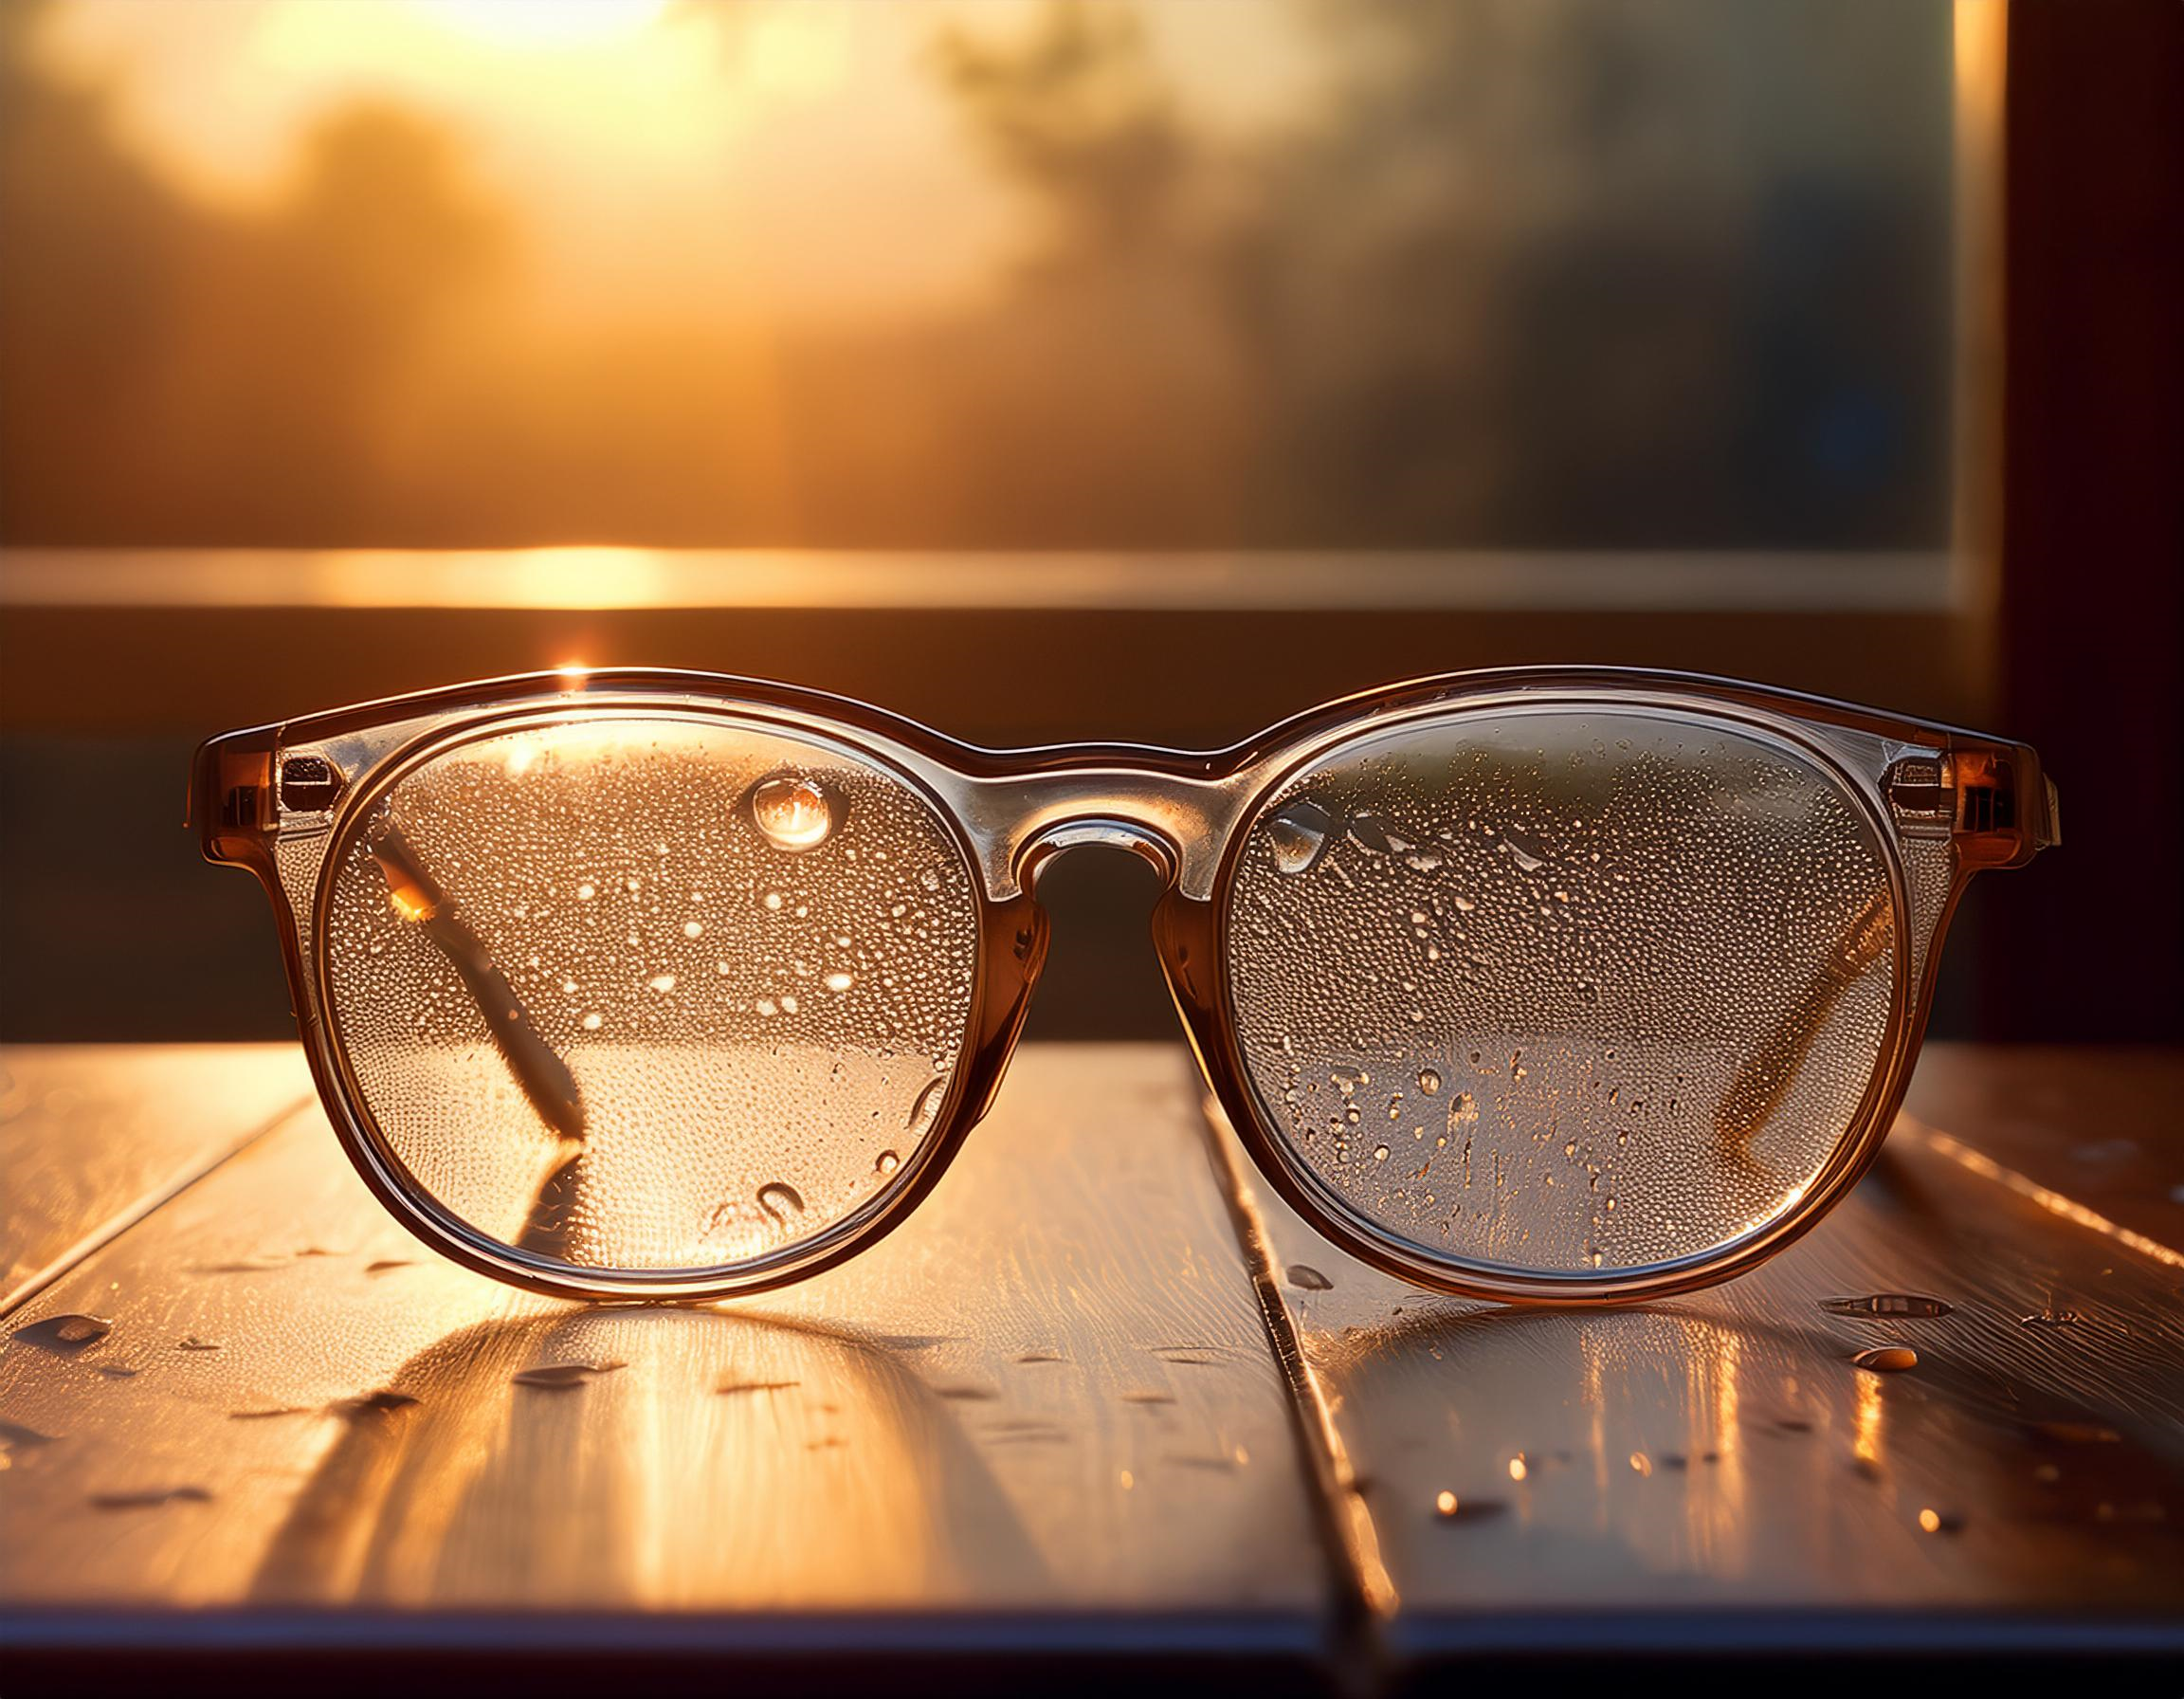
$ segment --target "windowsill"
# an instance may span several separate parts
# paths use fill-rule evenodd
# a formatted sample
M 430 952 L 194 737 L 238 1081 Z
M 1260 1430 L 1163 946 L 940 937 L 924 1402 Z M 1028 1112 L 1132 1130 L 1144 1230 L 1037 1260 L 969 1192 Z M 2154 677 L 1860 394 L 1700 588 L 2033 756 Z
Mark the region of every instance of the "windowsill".
M 584 546 L 500 550 L 149 550 L 11 549 L 0 552 L 0 608 L 71 607 L 611 610 L 663 609 L 1265 610 L 1859 610 L 1948 612 L 1963 601 L 1968 576 L 1948 551 L 1539 551 L 1520 550 L 1265 552 L 692 550 Z

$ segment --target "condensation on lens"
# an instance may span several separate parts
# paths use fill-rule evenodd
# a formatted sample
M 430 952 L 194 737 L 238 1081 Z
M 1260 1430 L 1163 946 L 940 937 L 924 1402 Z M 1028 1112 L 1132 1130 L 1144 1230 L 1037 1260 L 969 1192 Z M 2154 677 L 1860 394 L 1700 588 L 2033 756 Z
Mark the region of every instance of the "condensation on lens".
M 1788 742 L 1701 715 L 1569 705 L 1458 714 L 1363 736 L 1284 784 L 1253 822 L 1228 894 L 1227 972 L 1246 1067 L 1265 1119 L 1291 1158 L 1374 1230 L 1447 1263 L 1556 1275 L 1637 1268 L 1711 1251 L 1781 1214 L 1811 1185 L 1856 1116 L 1889 1026 L 1897 939 L 1887 859 L 1867 819 L 1833 775 Z
M 963 1050 L 975 983 L 976 911 L 972 874 L 951 834 L 918 792 L 881 768 L 828 746 L 725 720 L 611 714 L 463 742 L 425 761 L 392 786 L 379 813 L 443 897 L 432 916 L 400 904 L 364 835 L 339 850 L 326 922 L 330 1019 L 387 1151 L 433 1200 L 491 1238 L 584 1270 L 727 1270 L 821 1234 L 882 1197 L 930 1132 Z M 548 1124 L 537 1080 L 573 1079 L 583 1110 Z M 494 1020 L 527 1027 L 546 1054 L 519 1066 L 527 1041 L 492 1031 Z

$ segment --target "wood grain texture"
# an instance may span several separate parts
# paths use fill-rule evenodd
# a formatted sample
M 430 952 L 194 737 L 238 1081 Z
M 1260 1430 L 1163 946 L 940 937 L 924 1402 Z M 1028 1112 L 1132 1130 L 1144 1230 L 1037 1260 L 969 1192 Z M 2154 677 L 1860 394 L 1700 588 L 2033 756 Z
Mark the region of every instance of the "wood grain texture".
M 0 1169 L 7 1177 L 0 1197 L 0 1313 L 11 1308 L 51 1273 L 264 1130 L 280 1115 L 310 1099 L 312 1087 L 302 1056 L 292 1044 L 220 1050 L 198 1046 L 48 1045 L 9 1048 L 0 1057 Z
M 1632 1645 L 1719 1644 L 1728 1609 L 1746 1645 L 1951 1644 L 1960 1632 L 1993 1649 L 2034 1623 L 2061 1637 L 2126 1618 L 2184 1648 L 2184 1274 L 1964 1167 L 1906 1122 L 1867 1180 L 1805 1240 L 1743 1280 L 1681 1300 L 1622 1311 L 1511 1310 L 1424 1294 L 1341 1255 L 1257 1185 L 1254 1205 L 1284 1278 L 1283 1292 L 1398 1599 L 1386 1631 L 1397 1654 L 1415 1658 L 1526 1645 L 1571 1651 L 1624 1634 Z M 1825 1311 L 1823 1299 L 1885 1292 L 1937 1295 L 1955 1307 L 1944 1317 L 1852 1319 Z M 1918 1366 L 1881 1374 L 1852 1364 L 1861 1349 L 1907 1344 Z M 2102 1059 L 2044 1063 L 2065 1095 Z
M 1186 1057 L 1170 1047 L 1026 1050 L 998 1108 L 912 1222 L 853 1263 L 789 1292 L 719 1308 L 583 1307 L 518 1295 L 434 1258 L 386 1216 L 349 1170 L 316 1107 L 297 1115 L 40 1294 L 0 1361 L 0 1417 L 11 1425 L 0 1600 L 9 1607 L 469 1610 L 715 1613 L 1226 1612 L 1254 1616 L 1270 1643 L 1311 1639 L 1327 1588 L 1284 1394 L 1204 1149 Z M 39 1320 L 70 1310 L 110 1316 L 110 1335 L 75 1348 L 41 1339 Z M 519 1379 L 542 1365 L 618 1364 L 597 1373 Z M 282 1070 L 274 1056 L 230 1058 L 236 1074 Z
M 988 1123 L 914 1220 L 855 1262 L 785 1293 L 705 1308 L 565 1306 L 511 1292 L 435 1259 L 376 1207 L 310 1105 L 246 1143 L 251 1118 L 300 1078 L 281 1049 L 131 1056 L 67 1088 L 100 1096 L 98 1128 L 198 1117 L 234 1155 L 79 1262 L 11 1318 L 0 1369 L 0 1635 L 65 1669 L 123 1627 L 147 1673 L 179 1647 L 228 1657 L 282 1646 L 398 1658 L 457 1646 L 550 1673 L 564 1657 L 770 1655 L 786 1674 L 876 1658 L 900 1681 L 939 1653 L 1193 1655 L 1252 1686 L 1341 1666 L 1402 1679 L 1497 1653 L 1620 1655 L 1624 1649 L 2184 1649 L 2184 1272 L 1965 1162 L 1982 1105 L 2048 1103 L 2037 1131 L 1993 1139 L 2019 1173 L 2070 1177 L 2042 1160 L 2122 1124 L 2155 1167 L 2174 1149 L 2170 1065 L 2097 1056 L 1949 1056 L 1919 1103 L 1947 1132 L 1906 1120 L 1875 1175 L 1806 1241 L 1744 1281 L 1670 1304 L 1622 1312 L 1511 1311 L 1428 1296 L 1341 1257 L 1247 1177 L 1240 1243 L 1181 1050 L 1148 1047 L 1027 1048 Z M 1376 1650 L 1332 1635 L 1369 1562 L 1390 1583 Z M 1845 1318 L 1820 1300 L 1883 1291 L 1931 1293 L 1955 1306 L 1933 1318 Z M 84 1055 L 15 1052 L 12 1089 L 42 1101 Z M 44 1167 L 108 1154 L 55 1136 L 15 1146 Z M 71 1311 L 110 1318 L 105 1337 L 69 1345 L 46 1324 Z M 1884 1343 L 1912 1347 L 1916 1367 L 1875 1374 L 1849 1358 Z M 1356 1509 L 1366 1538 L 1353 1550 L 1322 1538 Z M 1333 1453 L 1300 1456 L 1300 1427 Z
M 2141 1048 L 2001 1047 L 1947 1044 L 1930 1046 L 1922 1055 L 1904 1106 L 1913 1116 L 2034 1181 L 2078 1200 L 2111 1220 L 2184 1254 L 2184 1052 Z

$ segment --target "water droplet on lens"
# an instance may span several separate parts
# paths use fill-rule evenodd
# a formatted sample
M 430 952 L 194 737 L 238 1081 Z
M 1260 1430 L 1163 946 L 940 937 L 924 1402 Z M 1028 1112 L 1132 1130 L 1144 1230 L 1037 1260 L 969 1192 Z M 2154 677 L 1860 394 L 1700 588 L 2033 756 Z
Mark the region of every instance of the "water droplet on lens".
M 704 929 L 702 923 L 694 920 L 685 923 L 682 929 L 685 937 L 694 939 L 701 936 Z
M 1370 813 L 1359 813 L 1350 820 L 1346 834 L 1351 841 L 1371 853 L 1385 854 L 1394 849 L 1399 842 L 1377 817 Z
M 804 1199 L 798 1191 L 785 1182 L 774 1181 L 760 1187 L 756 1196 L 760 1207 L 777 1222 L 785 1223 L 792 1215 L 801 1214 L 805 1207 Z
M 900 1157 L 894 1150 L 884 1150 L 880 1154 L 875 1164 L 876 1172 L 883 1177 L 893 1175 L 900 1167 Z
M 1417 1077 L 1420 1090 L 1425 1094 L 1429 1095 L 1437 1094 L 1441 1088 L 1442 1077 L 1436 1069 L 1428 1068 L 1421 1070 Z
M 1268 821 L 1267 835 L 1277 871 L 1290 876 L 1307 872 L 1322 856 L 1333 822 L 1331 816 L 1315 803 L 1300 797 L 1275 813 Z
M 672 991 L 676 983 L 675 976 L 668 974 L 661 974 L 650 978 L 647 982 L 650 988 L 657 992 L 664 993 Z
M 1880 1373 L 1894 1373 L 1906 1371 L 1916 1367 L 1920 1361 L 1916 1352 L 1908 1346 L 1894 1345 L 1869 1348 L 1856 1353 L 1851 1360 L 1858 1368 Z
M 1290 1266 L 1287 1271 L 1290 1284 L 1300 1289 L 1318 1291 L 1332 1289 L 1334 1284 L 1328 1276 L 1309 1265 L 1295 1264 Z
M 594 1032 L 599 1030 L 604 1022 L 600 1014 L 596 1012 L 589 1012 L 583 1015 L 580 1024 L 586 1032 Z
M 776 849 L 797 853 L 816 847 L 828 837 L 832 826 L 831 809 L 824 793 L 808 779 L 778 777 L 762 782 L 752 795 L 752 813 L 760 831 Z
M 827 976 L 823 982 L 829 991 L 837 993 L 846 992 L 854 982 L 853 976 L 846 972 L 836 972 Z
M 1376 1145 L 1373 1153 L 1374 1161 L 1384 1162 L 1389 1159 L 1391 1153 L 1388 1144 Z
M 946 1080 L 937 1076 L 921 1089 L 909 1111 L 906 1126 L 912 1133 L 922 1134 L 937 1114 L 945 1093 Z
M 596 896 L 596 888 L 591 882 L 578 885 L 576 895 L 579 901 L 592 901 Z

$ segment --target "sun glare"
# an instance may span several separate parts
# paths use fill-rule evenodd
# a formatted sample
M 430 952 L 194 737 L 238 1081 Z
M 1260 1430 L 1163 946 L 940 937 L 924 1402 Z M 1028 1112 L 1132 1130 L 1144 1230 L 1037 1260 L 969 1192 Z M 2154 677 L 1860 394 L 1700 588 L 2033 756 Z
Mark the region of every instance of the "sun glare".
M 501 45 L 545 48 L 565 48 L 591 46 L 633 34 L 654 23 L 667 9 L 668 0 L 410 0 L 411 7 L 450 29 Z

